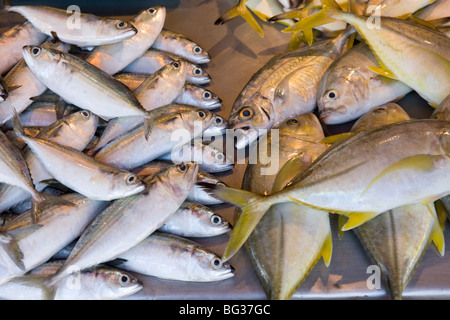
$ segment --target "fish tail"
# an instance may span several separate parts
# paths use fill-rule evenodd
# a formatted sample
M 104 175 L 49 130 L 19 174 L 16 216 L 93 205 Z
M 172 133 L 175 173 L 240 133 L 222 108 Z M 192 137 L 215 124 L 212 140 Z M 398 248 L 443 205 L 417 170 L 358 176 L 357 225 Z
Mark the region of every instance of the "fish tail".
M 445 242 L 442 223 L 439 218 L 437 210 L 435 207 L 435 204 L 431 202 L 426 205 L 431 215 L 433 216 L 434 220 L 433 226 L 432 226 L 429 238 L 429 242 L 433 242 L 436 247 L 438 250 L 441 256 L 444 256 L 445 250 Z
M 241 211 L 238 218 L 233 227 L 233 231 L 222 258 L 223 262 L 229 259 L 240 249 L 263 216 L 273 204 L 264 196 L 247 191 L 232 188 L 218 185 L 213 185 L 213 195 L 221 199 L 226 202 L 231 203 L 241 208 Z
M 311 16 L 306 17 L 300 20 L 296 23 L 289 27 L 282 30 L 282 32 L 293 32 L 309 30 L 338 20 L 346 21 L 347 15 L 350 14 L 342 10 L 340 6 L 333 0 L 324 1 L 326 0 L 322 1 L 323 5 L 323 9 Z
M 233 19 L 238 16 L 243 17 L 249 25 L 263 37 L 264 35 L 262 28 L 260 26 L 248 8 L 245 4 L 248 0 L 239 0 L 239 4 L 229 10 L 219 17 L 214 23 L 216 25 L 221 25 Z

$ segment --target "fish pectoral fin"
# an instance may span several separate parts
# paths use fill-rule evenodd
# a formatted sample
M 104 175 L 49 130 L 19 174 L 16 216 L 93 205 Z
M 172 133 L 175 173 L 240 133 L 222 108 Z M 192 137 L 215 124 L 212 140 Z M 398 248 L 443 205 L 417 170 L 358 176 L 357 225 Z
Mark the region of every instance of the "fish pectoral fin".
M 376 73 L 391 79 L 398 80 L 397 76 L 394 74 L 389 70 L 385 68 L 376 66 L 369 66 L 368 69 Z
M 429 240 L 429 241 L 434 243 L 434 244 L 438 250 L 441 256 L 444 256 L 445 250 L 445 243 L 443 231 L 443 228 L 442 228 L 436 211 L 433 202 L 431 202 L 426 205 L 430 213 L 433 217 L 434 218 L 434 222 L 430 233 Z
M 396 172 L 400 170 L 409 169 L 424 172 L 429 171 L 435 168 L 435 161 L 437 156 L 422 154 L 420 155 L 417 155 L 405 158 L 394 163 L 385 169 L 381 172 L 373 179 L 362 193 L 361 196 L 367 192 L 373 185 L 384 177 L 391 173 Z M 426 203 L 431 201 L 429 198 Z
M 324 262 L 327 267 L 329 267 L 331 260 L 332 254 L 332 250 L 333 244 L 331 231 L 330 231 L 327 236 L 324 242 L 321 250 L 321 254 L 323 258 Z
M 352 132 L 346 132 L 338 134 L 329 136 L 319 141 L 319 143 L 328 144 L 334 144 L 334 143 L 343 141 L 348 138 L 354 135 L 356 133 Z
M 21 85 L 15 85 L 13 86 L 8 86 L 8 88 L 7 88 L 9 93 L 10 93 L 19 88 L 23 86 Z
M 348 213 L 344 214 L 348 219 L 344 226 L 340 229 L 343 231 L 346 231 L 359 226 L 360 225 L 370 220 L 379 214 L 380 213 L 374 212 L 350 212 L 352 213 Z

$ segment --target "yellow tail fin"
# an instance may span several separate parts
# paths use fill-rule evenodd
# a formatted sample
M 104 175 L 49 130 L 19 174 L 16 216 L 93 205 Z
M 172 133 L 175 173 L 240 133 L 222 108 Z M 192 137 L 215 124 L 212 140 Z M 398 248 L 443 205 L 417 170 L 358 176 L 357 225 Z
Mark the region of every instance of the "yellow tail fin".
M 262 29 L 248 8 L 245 4 L 248 0 L 240 0 L 238 5 L 232 8 L 217 19 L 214 24 L 221 25 L 225 23 L 238 16 L 243 17 L 246 21 L 253 29 L 259 33 L 261 37 L 265 37 Z

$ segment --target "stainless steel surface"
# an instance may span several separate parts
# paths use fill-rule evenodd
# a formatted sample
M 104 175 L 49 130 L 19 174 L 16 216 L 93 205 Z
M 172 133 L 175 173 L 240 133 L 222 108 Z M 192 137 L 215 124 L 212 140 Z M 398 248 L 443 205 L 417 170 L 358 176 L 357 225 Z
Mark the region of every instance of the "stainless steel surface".
M 207 87 L 223 100 L 223 107 L 217 112 L 227 119 L 233 102 L 250 77 L 274 55 L 287 49 L 290 35 L 280 32 L 284 27 L 278 24 L 261 23 L 265 35 L 263 39 L 239 17 L 221 26 L 214 25 L 214 21 L 223 13 L 238 2 L 234 0 L 218 0 L 212 1 L 200 0 L 162 1 L 131 1 L 126 7 L 118 1 L 113 2 L 63 1 L 16 1 L 15 4 L 42 4 L 65 8 L 71 4 L 78 4 L 83 12 L 116 16 L 130 15 L 156 4 L 167 6 L 165 28 L 181 33 L 199 44 L 210 53 L 212 58 L 205 70 L 211 75 L 212 81 Z M 341 240 L 337 237 L 337 217 L 332 214 L 333 232 L 333 253 L 330 266 L 327 268 L 321 259 L 295 294 L 292 299 L 391 299 L 383 281 L 380 288 L 369 289 L 373 272 L 368 273 L 368 269 L 372 264 L 352 231 L 346 232 Z M 137 275 L 144 283 L 143 290 L 127 299 L 219 299 L 236 300 L 249 299 L 254 300 L 267 299 L 244 248 L 229 260 L 236 270 L 234 278 L 212 283 L 193 283 L 161 280 L 153 277 Z M 450 244 L 447 243 L 445 256 L 441 258 L 431 244 L 420 263 L 404 293 L 404 299 L 450 299 Z M 433 109 L 413 92 L 398 102 L 413 118 L 428 118 Z M 237 163 L 231 171 L 219 175 L 228 185 L 240 188 L 246 164 Z M 220 255 L 222 254 L 229 238 L 229 234 L 207 239 L 194 239 Z M 6 15 L 2 14 L 0 16 L 0 31 L 23 19 L 14 13 Z M 235 208 L 230 205 L 219 205 L 214 207 L 219 213 L 232 222 L 235 214 Z M 324 128 L 329 135 L 350 130 L 352 123 Z M 448 226 L 445 230 L 446 243 L 450 238 Z

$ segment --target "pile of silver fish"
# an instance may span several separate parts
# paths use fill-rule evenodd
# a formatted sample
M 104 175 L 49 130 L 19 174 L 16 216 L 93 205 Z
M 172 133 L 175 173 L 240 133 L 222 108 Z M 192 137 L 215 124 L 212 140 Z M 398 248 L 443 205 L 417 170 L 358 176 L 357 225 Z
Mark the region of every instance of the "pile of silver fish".
M 143 10 L 128 21 L 80 13 L 77 25 L 70 25 L 72 14 L 56 7 L 26 6 L 5 6 L 5 11 L 19 13 L 26 20 L 0 35 L 0 69 L 1 75 L 0 130 L 0 204 L 2 215 L 0 258 L 0 299 L 118 299 L 127 297 L 141 291 L 144 284 L 134 275 L 139 274 L 180 281 L 212 282 L 234 277 L 234 268 L 209 249 L 189 239 L 193 237 L 213 237 L 230 231 L 232 225 L 209 206 L 223 202 L 206 191 L 201 184 L 226 185 L 213 174 L 230 170 L 233 166 L 221 150 L 209 143 L 216 136 L 222 136 L 227 126 L 227 121 L 212 110 L 222 106 L 221 98 L 206 88 L 211 79 L 203 67 L 211 58 L 200 45 L 181 34 L 165 29 L 166 7 L 156 6 Z M 182 131 L 183 141 L 171 139 L 175 132 Z
M 366 1 L 280 1 L 285 10 L 267 20 L 271 21 L 292 20 L 284 32 L 290 32 L 305 43 L 296 49 L 292 48 L 274 57 L 249 80 L 236 99 L 229 118 L 229 127 L 239 132 L 236 148 L 250 147 L 254 159 L 258 158 L 257 149 L 276 150 L 280 169 L 274 174 L 261 174 L 268 165 L 266 158 L 247 165 L 241 189 L 217 185 L 212 194 L 240 208 L 222 259 L 226 262 L 244 245 L 269 299 L 290 299 L 321 257 L 327 266 L 332 262 L 332 242 L 329 213 L 338 215 L 340 236 L 350 229 L 354 231 L 371 259 L 380 267 L 393 298 L 400 298 L 429 243 L 433 243 L 442 256 L 445 251 L 443 228 L 449 212 L 450 174 L 450 38 L 443 32 L 450 16 L 449 1 Z M 396 102 L 413 91 L 435 109 L 429 119 L 413 119 Z M 252 5 L 258 16 L 262 16 L 257 1 L 239 1 L 238 5 L 223 15 L 216 23 L 221 24 L 241 14 L 258 33 L 257 21 L 248 17 Z M 349 132 L 325 136 L 324 129 L 337 124 L 353 124 Z M 339 22 L 332 34 L 323 28 Z M 378 10 L 375 18 L 369 6 Z

